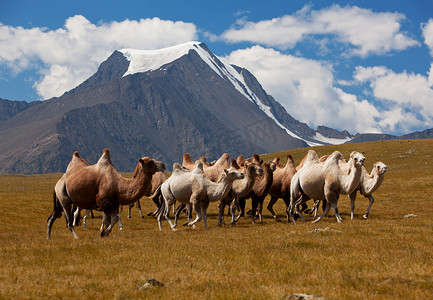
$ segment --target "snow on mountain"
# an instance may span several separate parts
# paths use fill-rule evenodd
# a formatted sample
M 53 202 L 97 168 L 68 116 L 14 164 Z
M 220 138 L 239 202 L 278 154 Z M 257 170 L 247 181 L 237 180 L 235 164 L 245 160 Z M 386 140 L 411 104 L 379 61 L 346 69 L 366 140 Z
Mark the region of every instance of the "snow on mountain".
M 265 105 L 246 84 L 243 75 L 236 70 L 233 66 L 202 47 L 200 42 L 193 41 L 170 47 L 154 50 L 145 50 L 125 49 L 119 50 L 126 58 L 130 63 L 128 69 L 123 75 L 123 77 L 128 75 L 156 70 L 169 63 L 189 53 L 190 49 L 194 51 L 200 56 L 202 60 L 208 64 L 210 68 L 222 78 L 230 81 L 237 90 L 246 98 L 257 105 L 269 117 L 280 127 L 286 131 L 289 135 L 304 141 L 310 146 L 314 146 L 326 144 L 341 144 L 351 139 L 334 139 L 328 138 L 318 133 L 310 139 L 306 139 L 295 133 L 282 125 L 272 113 L 269 106 Z

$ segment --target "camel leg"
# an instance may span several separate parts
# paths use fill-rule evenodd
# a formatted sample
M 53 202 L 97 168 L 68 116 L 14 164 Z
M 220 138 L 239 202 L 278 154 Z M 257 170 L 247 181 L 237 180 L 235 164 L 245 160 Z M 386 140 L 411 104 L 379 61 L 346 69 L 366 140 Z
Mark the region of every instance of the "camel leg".
M 134 205 L 134 203 L 130 204 L 128 206 L 128 216 L 126 217 L 131 218 L 131 214 L 132 208 Z
M 332 208 L 335 214 L 336 219 L 338 223 L 341 223 L 342 220 L 340 216 L 338 211 L 337 202 L 333 202 L 331 205 Z
M 188 226 L 194 226 L 195 224 L 196 223 L 202 219 L 201 205 L 199 201 L 195 200 L 193 200 L 192 203 L 193 208 L 197 215 L 196 219 L 193 221 L 188 223 Z
M 75 239 L 78 239 L 78 237 L 74 230 L 73 223 L 72 202 L 68 202 L 62 204 L 64 213 L 65 213 L 66 224 L 67 228 L 71 231 Z
M 182 211 L 186 206 L 186 204 L 182 203 L 176 208 L 175 212 L 174 227 L 177 227 L 178 220 L 179 216 Z M 185 224 L 184 225 L 185 227 Z
M 313 224 L 319 222 L 322 218 L 328 214 L 331 208 L 331 207 L 332 206 L 327 204 L 321 216 L 320 216 L 312 222 Z
M 80 213 L 81 211 L 77 206 L 76 209 L 73 214 L 73 226 L 76 227 L 79 225 L 80 217 L 81 219 L 81 215 Z
M 234 222 L 232 222 L 232 226 L 233 225 L 238 222 L 239 219 L 243 217 L 244 217 L 245 213 L 246 198 L 239 198 L 238 201 L 239 209 L 239 213 Z
M 364 219 L 367 219 L 369 214 L 370 209 L 375 199 L 373 199 L 375 198 L 371 195 L 368 196 L 370 203 L 369 201 L 369 205 L 364 215 L 363 216 Z
M 121 222 L 121 219 L 120 214 L 121 213 L 117 214 L 119 226 L 119 230 L 123 230 L 123 226 Z
M 219 212 L 218 217 L 218 222 L 217 226 L 220 227 L 221 227 L 224 222 L 225 225 L 224 220 L 224 212 L 226 205 L 225 203 L 221 202 L 220 203 L 218 208 Z
M 267 206 L 268 212 L 269 210 L 272 215 L 275 221 L 280 221 L 278 217 L 274 211 L 273 208 L 274 204 L 277 202 L 278 198 L 272 195 L 271 194 L 271 199 L 268 205 Z
M 114 212 L 116 213 L 111 213 L 109 216 L 108 214 L 106 220 L 108 221 L 105 223 L 109 223 L 108 227 L 104 228 L 101 232 L 101 237 L 107 237 L 111 231 L 116 222 L 118 222 L 119 218 L 119 216 L 118 212 Z
M 176 231 L 177 229 L 176 230 L 176 225 L 172 223 L 169 216 L 171 207 L 172 205 L 173 204 L 169 202 L 166 207 L 165 210 L 165 211 L 164 215 L 172 230 L 172 231 Z
M 138 211 L 142 219 L 144 219 L 144 216 L 142 212 L 141 207 L 140 200 L 137 200 L 136 205 Z
M 356 196 L 356 191 L 355 191 L 350 194 L 349 195 L 350 201 L 351 215 L 351 219 L 354 219 L 355 202 Z
M 201 208 L 202 216 L 204 224 L 205 230 L 208 230 L 207 215 L 207 209 L 209 205 L 209 202 L 205 202 L 207 203 L 203 203 L 203 205 L 201 205 Z
M 91 212 L 91 210 L 87 210 L 86 208 L 85 213 L 83 219 L 83 229 L 86 230 L 86 223 L 89 216 Z
M 287 223 L 291 222 L 290 221 L 290 218 L 288 213 L 288 209 L 290 205 L 290 196 L 288 195 L 284 197 L 283 196 L 283 200 L 285 203 L 286 207 L 286 211 Z
M 54 222 L 57 218 L 61 217 L 63 209 L 62 210 L 62 206 L 60 203 L 57 199 L 54 192 L 53 198 L 54 200 L 54 204 L 53 211 L 49 217 L 47 219 L 47 231 L 46 238 L 49 239 L 50 239 L 50 237 L 52 226 Z
M 305 200 L 304 199 L 303 195 L 295 202 L 294 207 L 296 212 L 303 222 L 305 222 L 306 221 L 302 213 L 299 209 L 299 205 L 303 204 Z
M 161 194 L 160 194 L 158 194 L 153 197 L 152 196 L 152 201 L 155 203 L 156 207 L 157 207 L 155 211 L 153 212 L 148 213 L 147 216 L 155 216 L 157 213 L 164 200 Z M 161 195 L 161 198 L 160 196 Z

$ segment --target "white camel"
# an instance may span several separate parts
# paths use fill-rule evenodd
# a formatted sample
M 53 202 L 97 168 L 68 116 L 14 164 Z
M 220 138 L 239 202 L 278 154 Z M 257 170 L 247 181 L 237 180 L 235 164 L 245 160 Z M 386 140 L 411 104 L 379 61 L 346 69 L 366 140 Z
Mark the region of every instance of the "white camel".
M 199 160 L 195 164 L 195 168 L 190 172 L 186 172 L 182 170 L 180 165 L 176 163 L 173 166 L 173 172 L 170 178 L 161 185 L 160 189 L 164 199 L 164 203 L 158 213 L 158 221 L 159 229 L 162 230 L 161 221 L 163 215 L 170 225 L 172 230 L 176 230 L 177 223 L 177 219 L 172 223 L 169 216 L 170 209 L 176 200 L 184 204 L 191 203 L 193 208 L 197 215 L 196 219 L 187 224 L 191 227 L 203 218 L 205 229 L 208 229 L 207 218 L 207 208 L 210 202 L 215 202 L 225 197 L 232 187 L 233 180 L 244 179 L 244 174 L 231 169 L 225 169 L 218 182 L 213 182 L 205 176 L 203 169 L 203 162 Z
M 310 199 L 326 201 L 326 206 L 322 215 L 312 222 L 314 223 L 319 222 L 323 217 L 327 215 L 332 207 L 338 223 L 342 221 L 338 211 L 337 207 L 339 195 L 343 194 L 347 195 L 351 193 L 358 187 L 362 172 L 362 168 L 365 158 L 360 152 L 351 152 L 350 159 L 347 163 L 347 170 L 342 170 L 339 164 L 339 160 L 343 157 L 339 150 L 332 153 L 325 162 L 320 162 L 318 155 L 315 151 L 309 149 L 304 166 L 293 176 L 291 183 L 291 198 L 289 210 L 289 215 L 294 223 L 293 213 L 294 209 L 304 222 L 305 220 L 301 212 L 297 209 L 299 205 Z
M 375 199 L 371 194 L 376 191 L 381 185 L 384 179 L 384 174 L 387 170 L 387 165 L 381 162 L 376 162 L 373 166 L 371 173 L 369 174 L 363 166 L 362 169 L 362 173 L 359 185 L 353 192 L 348 195 L 351 201 L 351 219 L 355 218 L 354 217 L 355 202 L 357 191 L 365 197 L 369 199 L 369 205 L 366 211 L 363 216 L 363 218 L 367 219 L 369 214 L 370 209 Z

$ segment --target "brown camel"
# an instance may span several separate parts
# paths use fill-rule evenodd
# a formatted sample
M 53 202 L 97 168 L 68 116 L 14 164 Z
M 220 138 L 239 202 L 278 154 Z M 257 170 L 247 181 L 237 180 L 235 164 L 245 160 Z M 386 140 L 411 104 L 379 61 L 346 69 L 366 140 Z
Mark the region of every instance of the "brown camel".
M 273 161 L 277 166 L 273 174 L 273 181 L 269 191 L 270 196 L 271 194 L 271 199 L 267 207 L 267 208 L 271 213 L 276 221 L 280 221 L 279 220 L 273 209 L 274 205 L 279 198 L 282 198 L 286 205 L 286 214 L 288 208 L 290 204 L 290 186 L 292 178 L 296 171 L 294 160 L 289 153 L 287 156 L 287 163 L 284 165 L 281 164 L 279 158 L 275 158 Z M 290 221 L 288 213 L 287 215 L 287 221 Z
M 255 182 L 253 188 L 247 196 L 241 197 L 239 199 L 239 207 L 240 211 L 234 222 L 235 223 L 241 218 L 245 215 L 245 209 L 246 199 L 251 198 L 252 202 L 252 221 L 254 224 L 257 212 L 259 216 L 259 222 L 262 223 L 262 212 L 263 202 L 268 193 L 273 181 L 273 173 L 276 169 L 276 165 L 272 162 L 267 162 L 262 164 L 263 160 L 255 153 L 253 156 L 253 163 L 262 167 L 263 171 L 263 176 L 255 178 Z
M 231 167 L 235 170 L 244 174 L 245 175 L 244 179 L 233 182 L 232 187 L 230 191 L 227 196 L 220 200 L 218 207 L 219 207 L 219 211 L 218 226 L 221 226 L 224 221 L 223 217 L 225 206 L 229 206 L 233 203 L 233 199 L 237 202 L 236 205 L 238 205 L 238 198 L 248 195 L 253 188 L 256 178 L 263 175 L 263 169 L 257 165 L 248 161 L 244 161 L 243 167 L 239 167 L 235 159 L 231 159 Z M 235 210 L 233 206 L 232 211 L 232 219 L 231 223 L 233 224 L 235 219 Z
M 163 163 L 149 157 L 140 158 L 135 170 L 132 178 L 128 179 L 123 177 L 116 171 L 111 162 L 109 150 L 104 148 L 103 154 L 96 164 L 82 168 L 70 174 L 66 173 L 66 190 L 72 202 L 79 207 L 86 209 L 93 209 L 102 210 L 106 216 L 105 228 L 101 232 L 101 237 L 108 236 L 113 226 L 118 220 L 117 216 L 119 209 L 119 205 L 128 205 L 135 202 L 142 197 L 151 184 L 152 175 L 156 172 L 160 171 L 164 171 L 165 167 Z
M 54 205 L 52 214 L 48 217 L 47 222 L 47 239 L 49 239 L 51 231 L 54 221 L 62 215 L 63 210 L 65 214 L 66 224 L 67 228 L 72 232 L 75 238 L 79 238 L 78 237 L 75 232 L 73 227 L 72 208 L 72 203 L 66 191 L 66 173 L 70 173 L 75 171 L 81 168 L 88 166 L 88 163 L 84 159 L 80 157 L 78 152 L 76 150 L 72 156 L 71 160 L 67 167 L 66 172 L 58 181 L 54 187 L 53 196 Z

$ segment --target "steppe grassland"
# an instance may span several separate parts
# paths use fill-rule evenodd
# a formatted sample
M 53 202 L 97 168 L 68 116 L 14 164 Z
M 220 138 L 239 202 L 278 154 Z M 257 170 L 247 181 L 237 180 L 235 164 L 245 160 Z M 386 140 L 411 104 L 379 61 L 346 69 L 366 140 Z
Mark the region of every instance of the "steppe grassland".
M 155 218 L 140 219 L 134 207 L 131 220 L 127 218 L 125 209 L 122 214 L 123 230 L 114 229 L 108 238 L 102 239 L 98 235 L 102 214 L 95 212 L 96 218 L 88 221 L 87 230 L 77 227 L 78 241 L 66 228 L 63 216 L 54 223 L 51 240 L 45 240 L 46 220 L 52 209 L 52 188 L 62 174 L 24 176 L 16 175 L 0 176 L 0 242 L 0 299 L 53 298 L 103 298 L 224 299 L 284 299 L 295 293 L 315 294 L 330 299 L 429 299 L 433 294 L 433 211 L 431 207 L 433 187 L 433 140 L 406 140 L 319 147 L 314 148 L 320 156 L 339 149 L 347 158 L 352 150 L 364 152 L 367 171 L 371 170 L 373 163 L 380 160 L 389 165 L 383 186 L 374 194 L 376 200 L 371 210 L 369 220 L 363 220 L 362 215 L 369 202 L 363 197 L 357 196 L 355 220 L 350 220 L 348 196 L 340 196 L 339 207 L 344 222 L 337 224 L 333 213 L 317 224 L 305 223 L 292 224 L 274 222 L 265 207 L 263 224 L 251 224 L 250 216 L 240 220 L 237 226 L 217 228 L 217 204 L 210 204 L 209 231 L 204 231 L 202 221 L 196 230 L 180 227 L 178 232 L 171 232 L 167 223 L 163 220 L 163 230 L 159 232 Z M 298 164 L 308 149 L 298 149 L 262 156 L 266 161 L 278 156 L 284 161 L 289 152 Z M 164 287 L 141 288 L 150 277 L 164 283 Z M 142 202 L 143 212 L 154 211 L 154 203 L 145 198 Z M 274 209 L 285 220 L 283 200 L 279 200 Z M 405 218 L 409 213 L 417 216 Z

